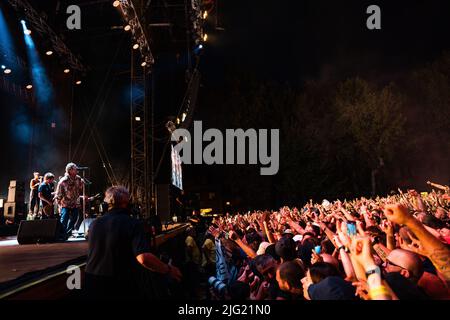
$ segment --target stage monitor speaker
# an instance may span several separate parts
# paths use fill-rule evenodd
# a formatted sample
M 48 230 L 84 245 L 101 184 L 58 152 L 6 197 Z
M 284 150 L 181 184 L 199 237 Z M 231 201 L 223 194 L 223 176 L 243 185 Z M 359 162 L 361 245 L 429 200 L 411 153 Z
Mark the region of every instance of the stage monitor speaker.
M 168 184 L 159 184 L 156 186 L 157 198 L 157 214 L 159 217 L 159 221 L 164 224 L 167 221 L 171 219 L 170 193 L 170 185 Z
M 56 219 L 48 219 L 44 220 L 39 220 L 21 221 L 19 227 L 17 237 L 18 244 L 50 243 L 57 241 L 60 229 L 60 222 Z
M 16 180 L 11 180 L 9 185 L 7 202 L 24 203 L 25 201 L 25 190 L 24 183 Z

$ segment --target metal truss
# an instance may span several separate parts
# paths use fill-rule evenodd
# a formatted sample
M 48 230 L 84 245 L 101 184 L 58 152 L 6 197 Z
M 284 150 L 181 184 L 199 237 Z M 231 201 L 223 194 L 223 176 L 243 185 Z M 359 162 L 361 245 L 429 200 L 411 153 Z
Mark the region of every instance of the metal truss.
M 141 23 L 141 17 L 144 18 L 143 14 L 139 15 L 134 4 L 132 0 L 120 0 L 120 4 L 119 7 L 123 17 L 124 21 L 131 27 L 131 31 L 134 43 L 139 44 L 139 48 L 143 62 L 145 62 L 147 66 L 151 66 L 154 62 L 154 60 L 145 31 Z M 143 8 L 143 2 L 138 0 L 139 4 L 138 8 Z
M 198 92 L 200 85 L 200 81 L 201 77 L 200 73 L 198 69 L 194 69 L 193 73 L 190 80 L 185 98 L 183 102 L 182 109 L 180 110 L 184 110 L 184 115 L 185 119 L 180 125 L 181 128 L 188 129 L 192 123 L 194 111 L 197 103 Z M 181 115 L 178 115 L 178 119 Z
M 25 15 L 27 21 L 33 29 L 39 33 L 42 37 L 48 39 L 52 45 L 55 52 L 62 58 L 63 58 L 65 63 L 71 68 L 82 73 L 86 72 L 87 68 L 83 65 L 79 58 L 73 54 L 70 50 L 64 43 L 60 37 L 54 32 L 46 22 L 42 16 L 25 0 L 8 0 L 11 6 L 17 11 Z
M 204 21 L 203 17 L 201 1 L 199 0 L 191 0 L 191 12 L 192 32 L 193 40 L 194 40 L 196 44 L 198 44 L 202 41 L 204 33 L 203 32 L 203 27 Z
M 151 178 L 149 170 L 148 139 L 147 85 L 147 74 L 146 69 L 135 63 L 136 59 L 133 48 L 131 50 L 131 73 L 130 112 L 131 116 L 130 120 L 131 134 L 131 175 L 130 186 L 132 198 L 134 203 L 140 205 L 140 213 L 143 218 L 148 218 L 150 213 L 151 191 L 149 182 Z

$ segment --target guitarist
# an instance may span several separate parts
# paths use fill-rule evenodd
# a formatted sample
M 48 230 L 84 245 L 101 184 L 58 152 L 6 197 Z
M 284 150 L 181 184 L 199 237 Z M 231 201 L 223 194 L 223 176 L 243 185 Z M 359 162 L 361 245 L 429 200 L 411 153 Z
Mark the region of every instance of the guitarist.
M 54 182 L 55 178 L 53 174 L 49 172 L 44 175 L 44 182 L 41 183 L 38 189 L 38 196 L 41 201 L 42 205 L 42 218 L 54 218 L 54 208 L 53 204 L 54 192 Z

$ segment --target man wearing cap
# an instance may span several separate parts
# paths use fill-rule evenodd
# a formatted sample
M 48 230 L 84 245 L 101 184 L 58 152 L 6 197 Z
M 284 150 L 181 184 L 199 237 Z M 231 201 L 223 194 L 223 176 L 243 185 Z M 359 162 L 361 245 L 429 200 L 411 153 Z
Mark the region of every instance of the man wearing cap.
M 64 177 L 58 182 L 56 193 L 56 198 L 58 203 L 61 208 L 61 213 L 60 211 L 63 236 L 66 240 L 70 236 L 76 222 L 80 205 L 80 196 L 82 193 L 84 183 L 81 177 L 77 175 L 77 167 L 75 163 L 68 163 L 66 166 L 66 172 Z

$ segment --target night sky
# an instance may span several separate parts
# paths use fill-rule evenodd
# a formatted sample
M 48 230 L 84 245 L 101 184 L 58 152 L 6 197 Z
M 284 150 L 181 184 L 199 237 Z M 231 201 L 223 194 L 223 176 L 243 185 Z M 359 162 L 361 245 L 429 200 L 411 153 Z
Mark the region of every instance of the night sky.
M 449 1 L 278 1 L 266 1 L 220 0 L 218 7 L 218 26 L 225 30 L 214 30 L 214 24 L 210 25 L 209 39 L 201 58 L 202 86 L 200 93 L 210 90 L 225 90 L 225 79 L 241 74 L 251 74 L 262 81 L 269 80 L 300 87 L 307 80 L 326 81 L 344 79 L 351 76 L 359 76 L 381 83 L 395 81 L 400 73 L 432 61 L 444 51 L 450 49 L 450 5 Z M 86 117 L 94 105 L 100 111 L 100 104 L 95 104 L 97 96 L 105 102 L 96 125 L 114 168 L 126 171 L 129 165 L 129 110 L 128 101 L 129 81 L 126 71 L 129 66 L 129 39 L 121 31 L 111 30 L 111 25 L 120 25 L 120 16 L 109 3 L 82 7 L 82 30 L 70 32 L 64 29 L 65 10 L 56 11 L 58 1 L 29 1 L 46 13 L 50 24 L 63 35 L 73 51 L 79 54 L 90 69 L 83 79 L 83 85 L 74 90 L 74 149 L 83 130 Z M 6 195 L 9 179 L 27 180 L 31 178 L 28 140 L 25 130 L 29 130 L 31 118 L 28 107 L 0 89 L 0 144 L 2 149 L 0 160 L 0 195 Z M 174 115 L 182 98 L 184 85 L 185 53 L 181 48 L 156 41 L 168 35 L 156 33 L 153 46 L 156 58 L 155 74 L 155 108 L 157 129 L 155 134 L 162 138 L 166 133 L 161 125 L 169 116 Z M 32 160 L 41 167 L 32 170 L 51 171 L 60 176 L 67 161 L 68 131 L 67 117 L 70 103 L 70 81 L 62 80 L 59 72 L 61 66 L 57 61 L 49 62 L 44 59 L 59 99 L 51 113 L 58 121 L 57 131 L 43 132 L 37 159 Z M 107 183 L 94 144 L 81 142 L 79 148 L 80 164 L 91 167 L 91 180 L 96 181 L 94 189 L 101 190 Z M 3 0 L 0 7 L 6 13 L 19 51 L 25 60 L 23 37 L 20 32 L 19 18 Z M 380 5 L 382 13 L 382 30 L 371 31 L 366 28 L 366 7 L 372 4 Z M 195 119 L 199 121 L 206 108 L 213 113 L 214 105 L 199 104 Z M 62 8 L 78 1 L 61 1 Z M 111 77 L 104 77 L 109 72 Z

